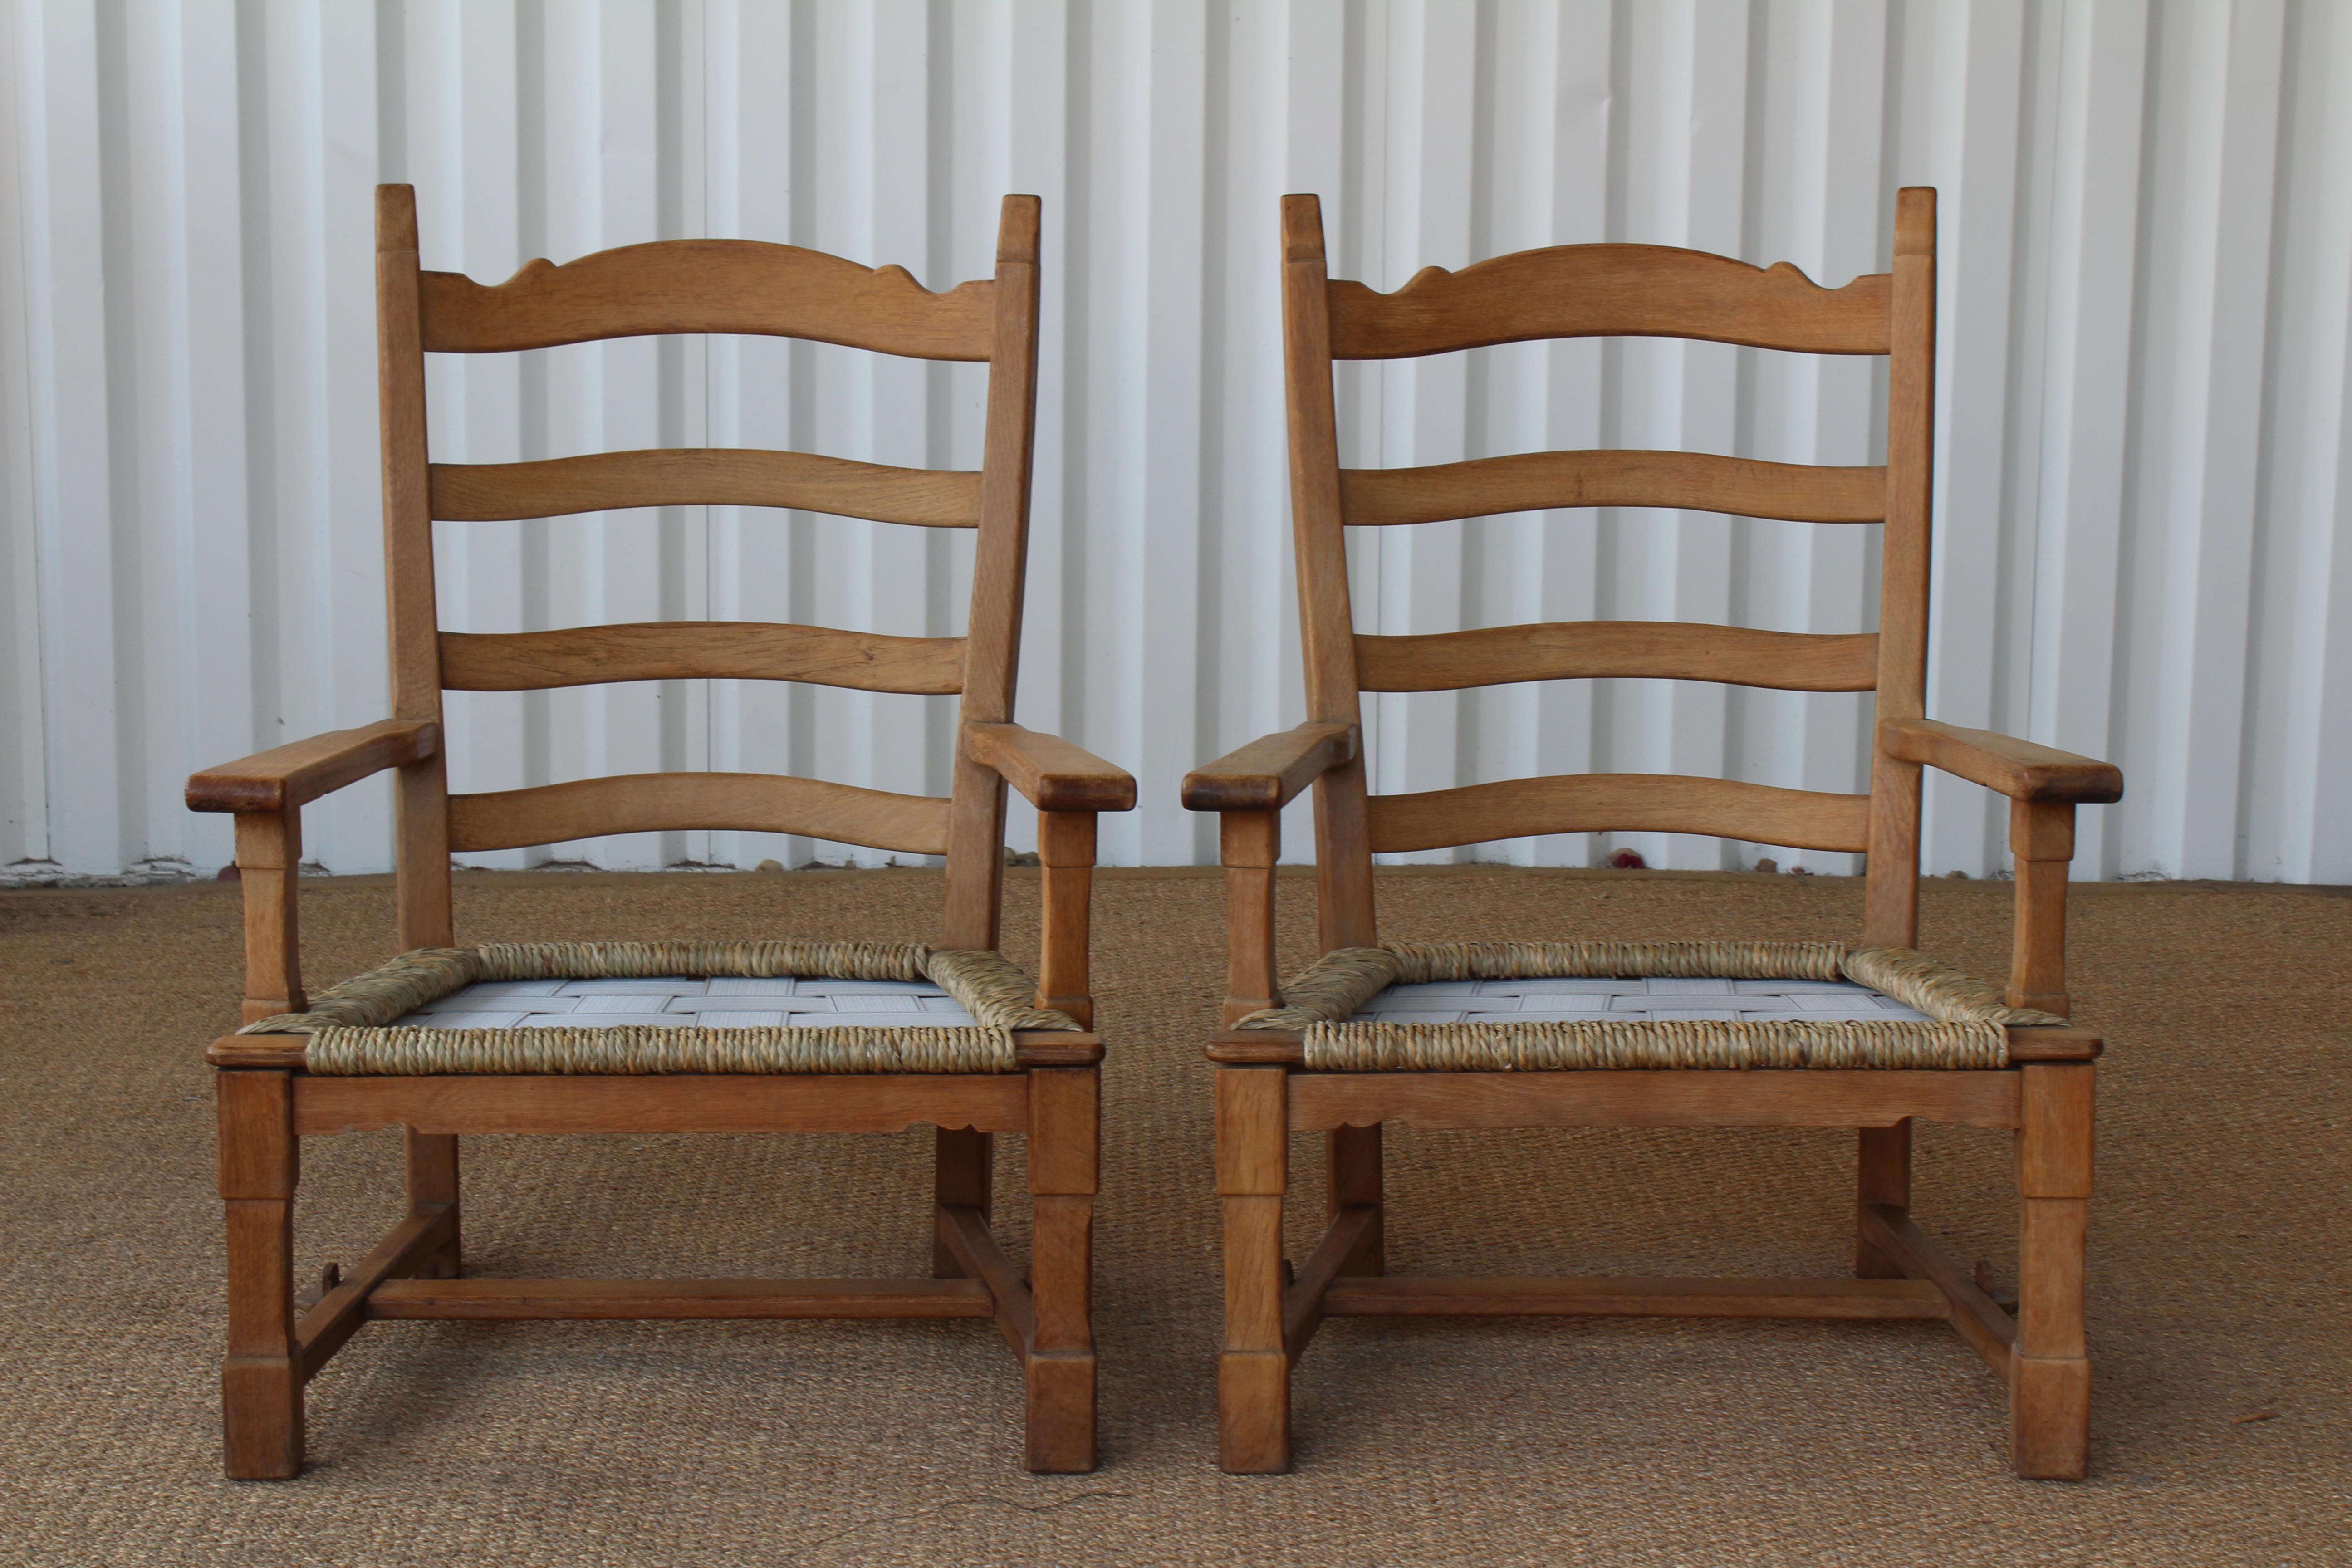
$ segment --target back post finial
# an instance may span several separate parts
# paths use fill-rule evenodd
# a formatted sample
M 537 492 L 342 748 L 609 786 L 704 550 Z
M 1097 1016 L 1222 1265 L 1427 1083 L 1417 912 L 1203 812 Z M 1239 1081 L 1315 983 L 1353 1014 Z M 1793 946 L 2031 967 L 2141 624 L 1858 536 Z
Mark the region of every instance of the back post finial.
M 1282 197 L 1283 255 L 1286 262 L 1309 261 L 1319 262 L 1326 260 L 1326 254 L 1319 196 L 1314 194 L 1292 194 Z

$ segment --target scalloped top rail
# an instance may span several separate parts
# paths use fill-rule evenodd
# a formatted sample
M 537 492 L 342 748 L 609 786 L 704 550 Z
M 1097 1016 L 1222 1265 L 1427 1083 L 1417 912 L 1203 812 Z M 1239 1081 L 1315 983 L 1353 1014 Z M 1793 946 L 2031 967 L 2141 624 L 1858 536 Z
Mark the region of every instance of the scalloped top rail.
M 736 333 L 786 336 L 925 359 L 985 362 L 994 345 L 994 282 L 973 279 L 942 294 L 929 291 L 900 266 L 872 268 L 815 250 L 760 241 L 710 239 L 655 242 L 601 251 L 559 266 L 543 259 L 531 260 L 504 283 L 487 287 L 460 273 L 420 273 L 423 346 L 428 352 L 467 353 L 506 352 L 620 337 L 676 333 Z
M 1853 354 L 1889 353 L 1891 280 L 1887 274 L 1863 275 L 1839 289 L 1823 289 L 1786 261 L 1766 268 L 1706 252 L 1647 245 L 1591 244 L 1524 251 L 1475 263 L 1459 272 L 1427 267 L 1394 294 L 1381 294 L 1356 281 L 1328 283 L 1331 352 L 1335 360 L 1412 357 L 1533 339 L 1602 336 L 1672 336 L 1788 351 Z

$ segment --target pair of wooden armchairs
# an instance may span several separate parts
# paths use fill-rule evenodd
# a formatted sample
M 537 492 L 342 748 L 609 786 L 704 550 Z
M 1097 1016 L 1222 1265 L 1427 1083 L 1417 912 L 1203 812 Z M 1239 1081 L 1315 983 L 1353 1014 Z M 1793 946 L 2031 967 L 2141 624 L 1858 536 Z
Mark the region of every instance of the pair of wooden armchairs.
M 302 1467 L 304 1383 L 370 1320 L 992 1318 L 1024 1371 L 1029 1468 L 1083 1472 L 1096 1458 L 1090 1287 L 1100 1056 L 1087 965 L 1096 815 L 1134 805 L 1129 775 L 1072 745 L 1013 724 L 1036 378 L 1038 202 L 1005 199 L 994 278 L 932 295 L 902 271 L 751 241 L 670 241 L 529 267 L 498 288 L 420 269 L 412 192 L 378 192 L 378 278 L 393 718 L 195 774 L 191 806 L 236 813 L 248 960 L 243 1029 L 215 1043 L 229 1282 L 224 1403 L 228 1474 L 278 1479 Z M 1290 1368 L 1327 1315 L 1584 1313 L 1948 1319 L 2011 1383 L 2014 1466 L 2032 1477 L 2083 1473 L 2089 1393 L 2080 1295 L 2095 1037 L 2066 1025 L 2062 931 L 2074 803 L 2118 797 L 2111 767 L 1923 718 L 1934 301 L 1934 193 L 1901 194 L 1894 272 L 1827 291 L 1795 272 L 1657 247 L 1570 246 L 1421 276 L 1394 296 L 1327 279 L 1316 199 L 1284 204 L 1286 342 L 1309 721 L 1188 777 L 1185 805 L 1220 813 L 1231 912 L 1226 1029 L 1212 1042 L 1226 1247 L 1220 1457 L 1236 1472 L 1288 1466 Z M 1391 1119 L 1425 1127 L 1789 1125 L 1860 1128 L 1857 1279 L 1820 1281 L 1440 1279 L 1384 1272 L 1381 1126 Z M 898 1131 L 936 1128 L 933 1278 L 912 1279 L 506 1280 L 462 1275 L 457 1137 L 472 1132 Z M 433 465 L 425 447 L 424 357 L 678 331 L 781 334 L 991 367 L 982 470 L 934 473 L 767 450 L 635 452 L 501 465 Z M 1892 356 L 1888 464 L 1842 470 L 1664 453 L 1550 453 L 1412 470 L 1342 471 L 1337 459 L 1331 363 L 1601 333 L 1680 335 L 1787 350 Z M 920 639 L 761 624 L 673 623 L 479 637 L 437 629 L 432 524 L 700 503 L 791 508 L 978 531 L 968 636 Z M 1646 623 L 1549 625 L 1393 639 L 1354 633 L 1342 528 L 1598 504 L 1886 525 L 1882 633 L 1829 637 Z M 1371 796 L 1360 748 L 1359 693 L 1611 675 L 1879 693 L 1871 794 L 1820 795 L 1712 780 L 1593 775 Z M 1540 832 L 1683 830 L 1871 855 L 1864 942 L 1380 944 L 1371 855 Z M 762 774 L 650 774 L 452 796 L 441 742 L 441 693 L 691 678 L 780 679 L 961 697 L 951 796 L 939 801 Z M 455 944 L 449 856 L 626 832 L 700 828 L 794 833 L 946 859 L 940 941 Z M 2018 889 L 2017 955 L 2007 996 L 1913 952 L 1921 766 L 1939 766 L 2011 795 Z M 384 768 L 396 774 L 399 957 L 310 997 L 299 976 L 296 900 L 302 805 Z M 1909 1128 L 1920 1117 L 2017 1129 L 2023 1217 L 2021 1299 L 2014 1317 L 1909 1220 Z M 404 1127 L 408 1215 L 365 1259 L 298 1296 L 290 1219 L 302 1137 Z M 1272 968 L 1278 812 L 1314 787 L 1321 960 L 1283 987 Z M 1034 981 L 998 953 L 1006 785 L 1039 809 L 1044 933 Z M 1330 1229 L 1301 1268 L 1281 1255 L 1288 1132 L 1328 1134 Z M 1025 1273 L 990 1230 L 992 1135 L 1025 1133 L 1034 1235 Z M 1660 984 L 1705 996 L 1703 1009 L 1623 1011 Z

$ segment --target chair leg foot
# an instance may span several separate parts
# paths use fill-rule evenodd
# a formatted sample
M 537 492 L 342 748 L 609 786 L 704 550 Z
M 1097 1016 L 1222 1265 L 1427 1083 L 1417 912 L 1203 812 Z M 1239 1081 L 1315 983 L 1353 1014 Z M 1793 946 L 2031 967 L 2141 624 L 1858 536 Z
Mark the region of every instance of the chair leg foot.
M 1283 1352 L 1242 1352 L 1223 1353 L 1219 1366 L 1219 1428 L 1221 1468 L 1235 1474 L 1279 1474 L 1291 1469 L 1289 1360 Z
M 1033 1354 L 1026 1363 L 1026 1469 L 1035 1473 L 1084 1474 L 1096 1469 L 1096 1356 L 1090 1352 L 1076 1354 Z
M 2011 1440 L 2012 1467 L 2019 1478 L 2081 1480 L 2086 1475 L 2090 1394 L 2090 1365 L 2085 1358 L 2051 1358 L 2013 1355 L 2011 1363 Z
M 302 1468 L 304 1453 L 304 1401 L 299 1369 L 289 1357 L 229 1356 L 222 1363 L 222 1385 L 226 1476 L 234 1479 L 281 1479 L 296 1477 Z

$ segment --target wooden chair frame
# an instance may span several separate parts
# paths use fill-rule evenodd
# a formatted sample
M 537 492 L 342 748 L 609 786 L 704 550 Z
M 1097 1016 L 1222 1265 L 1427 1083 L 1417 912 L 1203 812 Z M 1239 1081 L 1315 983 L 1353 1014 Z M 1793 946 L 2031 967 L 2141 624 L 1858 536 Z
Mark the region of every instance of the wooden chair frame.
M 1224 1222 L 1225 1326 L 1220 1369 L 1220 1458 L 1228 1471 L 1275 1472 L 1291 1463 L 1290 1371 L 1327 1315 L 1624 1314 L 1948 1321 L 2010 1385 L 2011 1460 L 2021 1477 L 2079 1478 L 2085 1470 L 2089 1382 L 2082 1300 L 2096 1037 L 2076 1027 L 2011 1028 L 2006 1070 L 1320 1072 L 1306 1070 L 1302 1035 L 1231 1026 L 1280 1001 L 1273 959 L 1280 808 L 1314 787 L 1320 950 L 1376 945 L 1371 855 L 1537 833 L 1664 829 L 1869 854 L 1864 945 L 1915 946 L 1921 767 L 1933 765 L 2011 797 L 2017 917 L 2009 1005 L 2067 1016 L 2063 927 L 2076 804 L 2119 799 L 2121 776 L 2106 763 L 1925 718 L 1936 284 L 1935 191 L 1906 188 L 1898 198 L 1893 271 L 1825 290 L 1786 264 L 1766 270 L 1701 252 L 1620 245 L 1568 246 L 1421 274 L 1393 296 L 1328 278 L 1318 199 L 1285 198 L 1283 279 L 1293 508 L 1309 721 L 1244 747 L 1187 777 L 1185 805 L 1219 813 L 1230 913 L 1227 1032 L 1214 1037 L 1217 1175 Z M 1854 1279 L 1391 1278 L 1383 1251 L 1382 1123 L 1428 1128 L 1824 1126 L 1859 1129 Z M 1333 405 L 1333 361 L 1426 354 L 1524 339 L 1609 334 L 1679 336 L 1777 349 L 1890 356 L 1888 454 L 1885 468 L 1826 468 L 1663 452 L 1553 452 L 1405 470 L 1341 470 Z M 1677 506 L 1822 522 L 1885 521 L 1883 626 L 1875 635 L 1804 636 L 1667 623 L 1576 623 L 1391 638 L 1356 633 L 1349 606 L 1343 527 L 1419 522 L 1549 506 Z M 1876 689 L 1876 736 L 1868 795 L 1822 795 L 1710 779 L 1595 775 L 1517 781 L 1411 795 L 1369 796 L 1360 740 L 1360 689 L 1415 690 L 1577 676 L 1677 678 L 1806 689 Z M 2022 1262 L 2015 1315 L 1910 1219 L 1911 1125 L 1921 1119 L 2015 1129 Z M 1289 1132 L 1328 1135 L 1328 1230 L 1295 1275 L 1281 1246 Z
M 1011 723 L 1025 564 L 1037 348 L 1037 197 L 1005 198 L 994 277 L 932 295 L 898 267 L 873 268 L 798 247 L 739 241 L 677 241 L 598 253 L 559 268 L 536 260 L 499 287 L 420 269 L 413 191 L 378 189 L 378 294 L 393 718 L 212 768 L 188 782 L 191 808 L 236 813 L 247 944 L 246 1022 L 305 1009 L 296 911 L 302 805 L 384 768 L 396 774 L 398 940 L 403 952 L 452 944 L 450 855 L 619 832 L 703 828 L 790 832 L 946 858 L 944 947 L 998 946 L 1006 784 L 1039 807 L 1044 922 L 1039 1001 L 1092 1028 L 1087 924 L 1097 813 L 1132 808 L 1133 779 L 1072 744 Z M 1099 1036 L 1062 1030 L 1017 1033 L 1014 1073 L 903 1076 L 326 1077 L 304 1072 L 302 1036 L 230 1036 L 215 1043 L 228 1256 L 228 1346 L 223 1378 L 227 1474 L 240 1478 L 293 1477 L 303 1460 L 303 1384 L 363 1323 L 379 1319 L 993 1318 L 1024 1371 L 1028 1468 L 1077 1473 L 1095 1466 L 1095 1359 L 1090 1325 L 1091 1225 L 1097 1183 Z M 933 1278 L 915 1279 L 530 1280 L 460 1279 L 458 1137 L 479 1133 L 897 1131 L 936 1126 Z M 983 468 L 976 474 L 906 470 L 784 451 L 645 451 L 486 467 L 432 464 L 425 450 L 425 353 L 509 351 L 620 335 L 748 331 L 814 339 L 881 352 L 990 363 Z M 632 505 L 771 505 L 978 531 L 969 636 L 914 638 L 751 623 L 665 624 L 493 636 L 440 632 L 434 600 L 432 521 L 516 519 Z M 951 797 L 940 801 L 763 774 L 655 773 L 452 797 L 442 747 L 442 692 L 692 677 L 797 679 L 872 690 L 962 694 Z M 406 1128 L 407 1217 L 363 1260 L 298 1301 L 290 1223 L 301 1138 L 394 1125 Z M 1025 1278 L 991 1234 L 992 1139 L 1026 1133 L 1034 1246 Z

